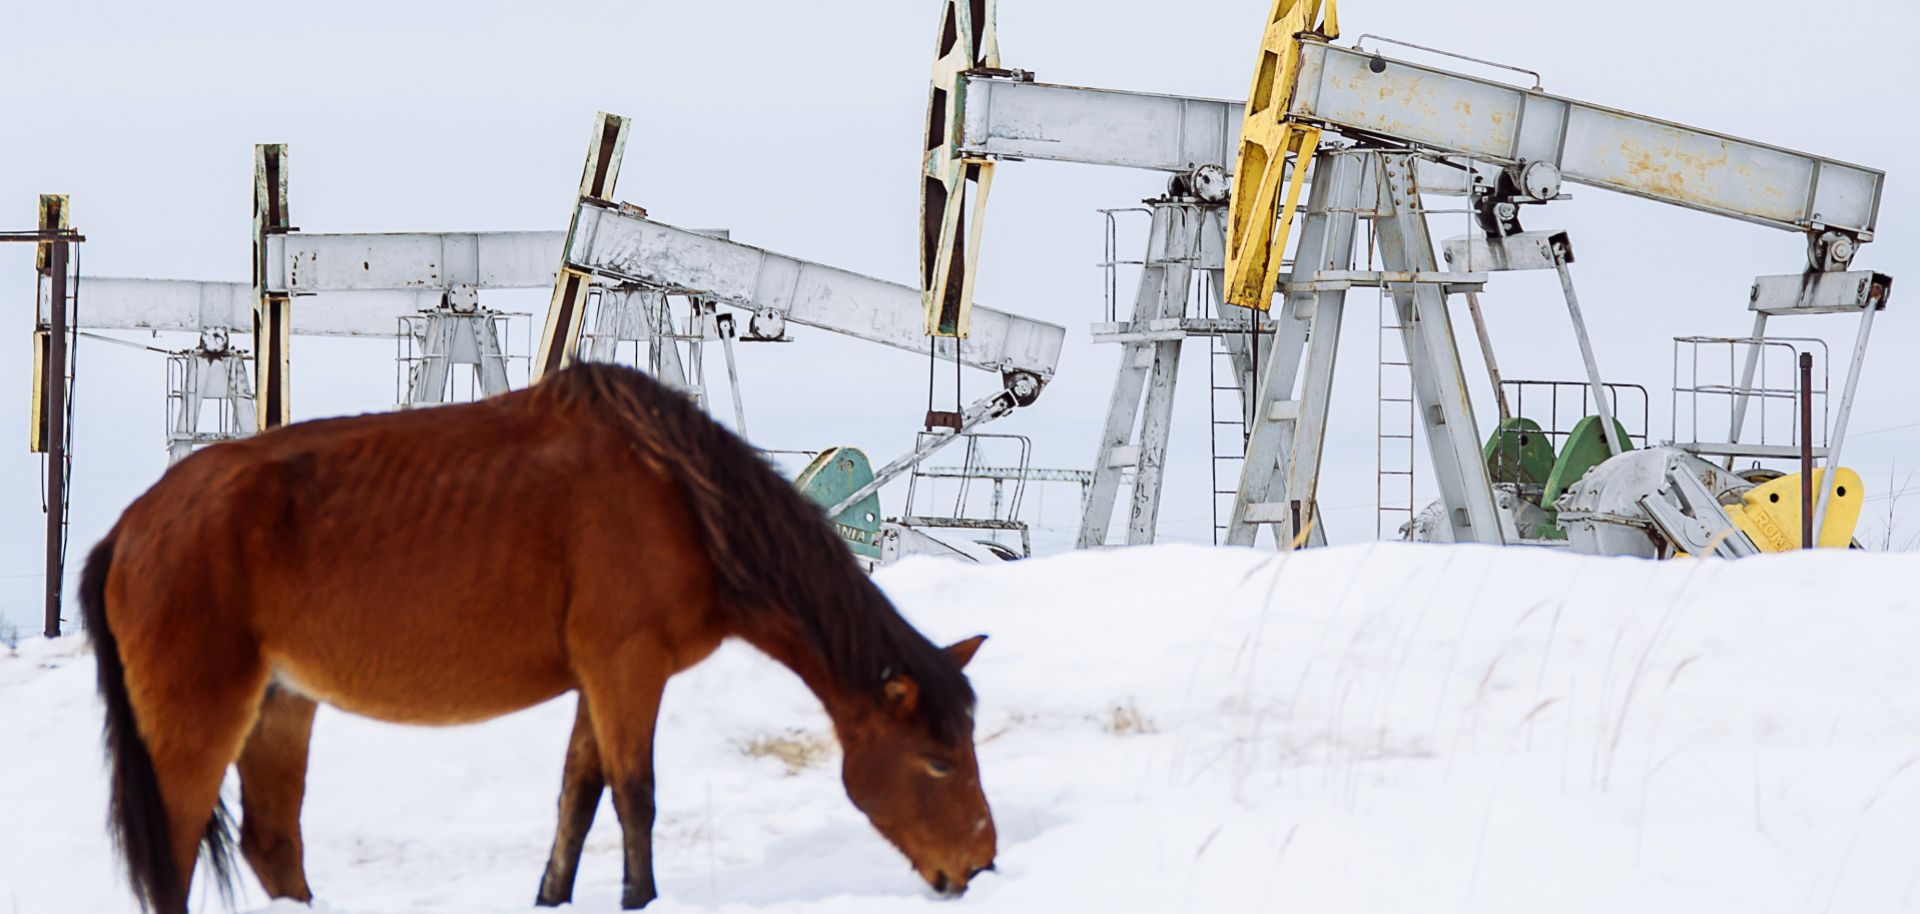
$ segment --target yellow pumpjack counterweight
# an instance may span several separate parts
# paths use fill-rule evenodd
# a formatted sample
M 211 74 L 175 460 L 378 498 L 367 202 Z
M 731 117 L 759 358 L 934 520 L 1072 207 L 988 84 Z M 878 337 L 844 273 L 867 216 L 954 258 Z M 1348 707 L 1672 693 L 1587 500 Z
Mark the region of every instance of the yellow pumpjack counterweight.
M 1308 165 L 1318 147 L 1320 129 L 1293 121 L 1286 115 L 1298 78 L 1303 40 L 1328 40 L 1339 37 L 1335 0 L 1324 0 L 1325 15 L 1316 28 L 1314 21 L 1321 16 L 1322 0 L 1274 0 L 1247 104 L 1229 211 L 1226 260 L 1226 298 L 1230 303 L 1262 311 L 1269 311 Z
M 1785 552 L 1802 548 L 1802 520 L 1800 500 L 1800 473 L 1775 478 L 1742 493 L 1740 505 L 1722 505 L 1727 515 L 1753 542 L 1762 552 Z M 1849 548 L 1863 506 L 1864 488 L 1859 473 L 1842 466 L 1835 475 L 1835 487 L 1819 532 L 1816 537 L 1816 546 L 1824 548 Z M 1814 469 L 1814 491 L 1819 492 L 1825 469 Z

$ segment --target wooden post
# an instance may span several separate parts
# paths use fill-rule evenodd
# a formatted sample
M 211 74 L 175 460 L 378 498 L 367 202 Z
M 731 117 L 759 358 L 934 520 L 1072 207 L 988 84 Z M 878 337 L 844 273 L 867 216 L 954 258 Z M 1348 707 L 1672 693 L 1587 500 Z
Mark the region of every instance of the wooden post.
M 267 237 L 292 231 L 287 205 L 286 146 L 282 144 L 257 144 L 255 157 L 253 276 L 254 308 L 253 325 L 256 383 L 257 428 L 261 431 L 286 424 L 290 419 L 289 386 L 290 300 L 287 295 L 269 291 L 273 265 L 269 262 Z
M 629 118 L 598 112 L 578 193 L 574 203 L 553 295 L 537 352 L 530 369 L 530 384 L 537 383 L 548 374 L 558 371 L 571 363 L 578 342 L 592 280 L 591 275 L 572 268 L 569 261 L 580 204 L 587 201 L 609 202 L 613 196 L 630 124 Z
M 42 366 L 43 413 L 40 426 L 46 446 L 46 534 L 44 635 L 49 638 L 60 637 L 63 594 L 68 459 L 66 434 L 68 337 L 67 286 L 70 242 L 59 236 L 67 227 L 67 198 L 60 195 L 41 195 L 38 230 L 48 238 L 40 243 L 36 266 L 48 282 L 49 318 L 47 353 Z

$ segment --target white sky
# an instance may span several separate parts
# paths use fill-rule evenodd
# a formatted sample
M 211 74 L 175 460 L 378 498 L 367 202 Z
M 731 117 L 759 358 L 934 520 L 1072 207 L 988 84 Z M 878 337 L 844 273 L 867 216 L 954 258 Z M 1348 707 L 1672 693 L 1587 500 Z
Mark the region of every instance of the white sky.
M 292 222 L 310 232 L 564 228 L 593 112 L 601 109 L 636 117 L 619 193 L 670 223 L 729 227 L 737 240 L 898 281 L 914 280 L 917 152 L 938 2 L 675 3 L 338 2 L 323 4 L 0 2 L 0 226 L 30 228 L 36 193 L 70 193 L 88 274 L 241 280 L 247 276 L 252 143 L 288 142 Z M 1899 275 L 1915 249 L 1910 118 L 1920 67 L 1908 53 L 1920 15 L 1904 0 L 1862 0 L 1810 16 L 1801 3 L 1680 0 L 1634 15 L 1613 4 L 1357 2 L 1341 10 L 1349 39 L 1370 31 L 1541 70 L 1549 91 L 1889 170 L 1878 236 L 1857 265 Z M 1651 390 L 1654 438 L 1665 437 L 1672 336 L 1746 332 L 1745 292 L 1754 274 L 1797 271 L 1803 243 L 1790 234 L 1577 187 L 1572 200 L 1526 212 L 1528 227 L 1573 231 L 1578 286 L 1605 373 Z M 1009 162 L 995 178 L 978 300 L 1068 326 L 1060 375 L 1035 407 L 994 429 L 1033 435 L 1038 466 L 1090 465 L 1118 350 L 1086 342 L 1101 305 L 1099 207 L 1131 206 L 1163 189 L 1157 174 Z M 1239 99 L 1244 93 L 1267 0 L 1000 0 L 1002 61 L 1054 82 Z M 798 344 L 742 351 L 749 423 L 758 444 L 786 449 L 857 443 L 881 461 L 909 447 L 926 401 L 924 360 L 797 327 Z M 164 466 L 161 358 L 97 344 L 81 346 L 71 566 Z M 24 452 L 32 280 L 29 248 L 9 245 L 0 257 L 17 342 L 0 346 L 0 377 L 17 381 L 1 403 L 0 617 L 37 630 L 41 563 L 40 458 Z M 1350 309 L 1322 497 L 1336 541 L 1372 537 L 1374 352 L 1370 295 Z M 1484 298 L 1506 376 L 1574 379 L 1580 369 L 1551 276 L 1499 276 Z M 295 341 L 295 417 L 385 408 L 393 401 L 392 342 Z M 1190 348 L 1161 527 L 1163 539 L 1207 539 L 1204 343 Z M 1856 434 L 1920 422 L 1913 326 L 1898 296 L 1879 324 L 1853 425 Z M 1920 459 L 1920 426 L 1853 438 L 1846 457 L 1878 496 Z M 1075 492 L 1062 487 L 1028 497 L 1043 542 L 1071 535 Z M 1780 331 L 1823 335 L 1845 354 L 1852 321 L 1814 318 Z M 1486 430 L 1494 413 L 1472 348 L 1464 353 Z M 501 308 L 539 310 L 545 295 L 489 299 Z M 1868 519 L 1862 537 L 1878 542 L 1885 519 Z M 988 378 L 970 372 L 969 396 L 986 393 Z M 1456 332 L 1471 346 L 1463 308 Z M 1463 230 L 1443 220 L 1437 238 Z

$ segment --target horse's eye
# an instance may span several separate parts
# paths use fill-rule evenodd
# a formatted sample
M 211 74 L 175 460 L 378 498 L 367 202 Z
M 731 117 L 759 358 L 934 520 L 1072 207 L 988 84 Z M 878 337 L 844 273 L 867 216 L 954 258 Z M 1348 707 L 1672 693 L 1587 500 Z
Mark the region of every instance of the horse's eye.
M 925 763 L 928 774 L 936 778 L 943 778 L 947 776 L 951 773 L 951 767 L 944 762 L 932 759 L 927 759 Z

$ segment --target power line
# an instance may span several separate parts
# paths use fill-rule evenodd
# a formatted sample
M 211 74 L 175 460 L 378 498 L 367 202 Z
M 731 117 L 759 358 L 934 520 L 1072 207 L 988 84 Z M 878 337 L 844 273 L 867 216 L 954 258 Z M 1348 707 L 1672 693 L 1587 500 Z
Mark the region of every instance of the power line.
M 1915 486 L 1896 491 L 1869 497 L 1863 500 L 1869 502 L 1886 500 L 1899 497 L 1910 494 L 1920 493 L 1920 486 Z
M 1909 423 L 1850 434 L 1849 438 L 1855 438 L 1878 434 L 1887 432 L 1920 427 L 1920 422 Z

